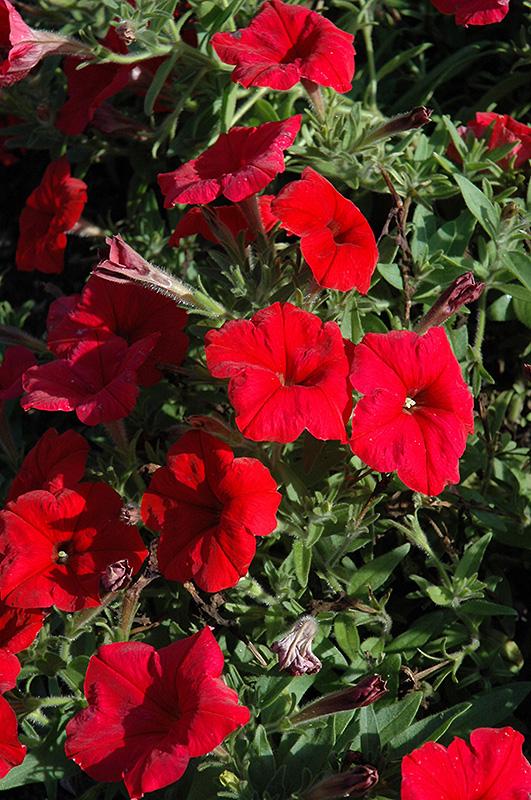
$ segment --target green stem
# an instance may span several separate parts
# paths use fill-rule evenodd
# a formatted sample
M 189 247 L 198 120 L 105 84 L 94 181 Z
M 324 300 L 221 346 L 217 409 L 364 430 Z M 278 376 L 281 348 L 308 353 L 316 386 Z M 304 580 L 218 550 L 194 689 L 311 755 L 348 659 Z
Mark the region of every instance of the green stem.
M 369 78 L 368 87 L 366 95 L 367 104 L 370 109 L 377 110 L 377 84 L 376 71 L 372 38 L 372 33 L 373 27 L 372 22 L 368 18 L 366 23 L 363 27 L 363 35 L 366 52 L 367 66 Z
M 266 87 L 254 92 L 237 110 L 232 119 L 231 126 L 234 126 L 240 119 L 246 115 L 248 111 L 252 108 L 254 104 L 264 96 L 270 90 Z
M 488 289 L 486 288 L 479 300 L 478 306 L 477 323 L 475 338 L 473 348 L 474 357 L 477 363 L 482 364 L 482 346 L 485 332 L 486 322 L 487 300 L 487 295 Z

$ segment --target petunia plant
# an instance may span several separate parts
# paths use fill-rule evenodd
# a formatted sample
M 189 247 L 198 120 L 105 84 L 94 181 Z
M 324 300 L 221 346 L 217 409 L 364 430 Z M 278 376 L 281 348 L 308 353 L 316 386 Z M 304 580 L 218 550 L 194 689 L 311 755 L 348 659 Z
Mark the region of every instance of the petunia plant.
M 375 800 L 527 800 L 531 795 L 528 591 L 531 566 L 529 454 L 530 307 L 528 20 L 516 0 L 398 0 L 266 0 L 19 3 L 0 0 L 0 176 L 5 192 L 0 193 L 0 790 L 8 800 L 323 800 L 355 796 Z

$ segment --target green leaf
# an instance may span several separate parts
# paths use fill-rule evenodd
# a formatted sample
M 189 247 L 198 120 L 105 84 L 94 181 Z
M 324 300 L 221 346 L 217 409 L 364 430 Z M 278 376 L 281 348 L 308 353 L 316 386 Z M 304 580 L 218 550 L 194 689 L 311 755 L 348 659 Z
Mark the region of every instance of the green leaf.
M 340 648 L 351 661 L 355 661 L 360 656 L 360 638 L 352 616 L 353 615 L 339 614 L 334 623 L 334 634 L 337 642 Z
M 460 607 L 461 612 L 475 616 L 517 616 L 516 610 L 511 607 L 483 600 L 478 599 L 464 602 Z
M 293 546 L 293 560 L 297 579 L 301 587 L 306 588 L 308 581 L 308 577 L 312 559 L 312 549 L 306 547 L 300 540 L 296 540 Z
M 506 254 L 503 260 L 504 265 L 514 274 L 527 289 L 531 292 L 531 262 L 528 256 L 523 253 L 516 251 L 511 251 Z M 528 294 L 528 300 L 531 300 L 531 296 Z
M 459 722 L 455 729 L 456 734 L 468 735 L 472 729 L 487 725 L 490 727 L 497 726 L 506 721 L 531 692 L 531 682 L 517 682 L 506 686 L 493 688 L 472 699 L 470 708 L 459 718 Z
M 364 565 L 354 573 L 347 586 L 348 593 L 353 595 L 360 594 L 365 594 L 369 586 L 373 591 L 379 588 L 388 578 L 397 566 L 408 553 L 411 547 L 407 543 L 396 548 Z
M 499 211 L 479 188 L 461 174 L 455 173 L 453 176 L 460 190 L 464 200 L 469 210 L 491 238 L 495 239 L 496 237 L 499 224 Z
M 499 290 L 505 294 L 509 294 L 513 298 L 520 300 L 525 303 L 531 303 L 530 291 L 517 284 L 493 283 L 492 287 Z
M 455 571 L 455 578 L 466 578 L 471 577 L 477 573 L 481 564 L 485 551 L 492 538 L 492 533 L 487 533 L 476 542 L 468 546 Z
M 414 719 L 420 706 L 423 696 L 423 692 L 413 692 L 400 700 L 377 710 L 376 715 L 380 740 L 382 747 L 389 742 L 400 733 L 407 729 Z
M 391 739 L 389 754 L 390 758 L 400 758 L 427 741 L 436 742 L 447 731 L 454 721 L 470 709 L 471 704 L 467 702 L 456 705 L 446 710 L 417 721 Z

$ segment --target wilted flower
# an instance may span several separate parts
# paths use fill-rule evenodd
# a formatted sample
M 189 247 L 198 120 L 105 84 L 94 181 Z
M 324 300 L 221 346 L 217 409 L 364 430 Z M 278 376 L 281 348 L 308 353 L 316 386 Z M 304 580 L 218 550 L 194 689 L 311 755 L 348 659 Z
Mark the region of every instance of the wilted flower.
M 291 723 L 296 724 L 331 714 L 363 707 L 374 703 L 386 694 L 388 690 L 386 681 L 380 675 L 373 675 L 365 678 L 355 685 L 324 696 L 318 700 L 307 705 L 299 712 L 290 718 Z
M 423 106 L 414 108 L 410 111 L 391 118 L 387 122 L 371 131 L 365 140 L 365 143 L 372 143 L 396 134 L 419 128 L 431 121 L 433 110 Z
M 288 671 L 292 675 L 314 674 L 320 671 L 322 666 L 321 662 L 313 653 L 311 647 L 318 628 L 317 620 L 313 616 L 304 615 L 296 622 L 285 636 L 271 645 L 271 650 L 279 655 L 279 669 Z
M 378 771 L 374 767 L 367 765 L 358 765 L 352 769 L 342 773 L 328 777 L 314 786 L 308 791 L 303 794 L 304 800 L 330 800 L 341 797 L 353 798 L 365 795 L 368 790 L 375 786 L 379 779 Z
M 416 332 L 420 334 L 424 333 L 431 327 L 442 325 L 447 319 L 455 313 L 464 305 L 476 301 L 480 296 L 485 288 L 485 284 L 477 281 L 471 271 L 456 278 L 444 292 L 440 296 L 429 311 L 422 318 L 416 326 Z
M 103 592 L 116 592 L 126 587 L 129 583 L 133 573 L 133 569 L 129 563 L 128 559 L 122 559 L 107 566 L 102 574 L 100 582 Z M 121 517 L 123 522 L 123 517 Z

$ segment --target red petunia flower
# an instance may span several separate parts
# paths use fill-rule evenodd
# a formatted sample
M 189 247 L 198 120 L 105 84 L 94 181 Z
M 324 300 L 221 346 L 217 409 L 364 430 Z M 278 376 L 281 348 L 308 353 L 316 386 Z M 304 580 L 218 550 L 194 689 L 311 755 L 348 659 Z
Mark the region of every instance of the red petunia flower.
M 54 428 L 49 428 L 26 456 L 9 490 L 7 500 L 14 500 L 20 495 L 38 489 L 42 489 L 56 493 L 67 487 L 74 487 L 83 477 L 89 450 L 88 442 L 78 433 L 71 429 L 60 435 Z
M 515 156 L 515 168 L 521 168 L 531 157 L 531 126 L 524 125 L 508 115 L 502 115 L 491 112 L 477 112 L 474 119 L 470 121 L 464 126 L 459 126 L 458 131 L 462 138 L 470 136 L 485 140 L 489 151 L 510 143 L 514 143 L 513 147 L 507 155 L 498 162 L 503 167 L 507 169 Z M 452 143 L 448 149 L 448 154 L 451 158 L 459 163 L 462 159 Z
M 433 5 L 442 13 L 448 15 L 454 15 L 456 24 L 465 26 L 472 25 L 485 25 L 500 22 L 507 14 L 509 10 L 509 0 L 432 0 Z
M 40 61 L 44 56 L 74 53 L 82 54 L 86 57 L 90 57 L 90 50 L 79 43 L 58 34 L 32 29 L 23 20 L 9 0 L 0 0 L 0 87 L 7 87 L 25 78 L 28 74 Z
M 119 284 L 94 275 L 89 278 L 80 296 L 74 296 L 72 304 L 61 297 L 51 305 L 48 320 L 48 346 L 56 355 L 67 356 L 80 342 L 89 340 L 95 335 L 102 341 L 118 336 L 123 337 L 130 345 L 157 334 L 157 339 L 145 362 L 138 369 L 138 380 L 141 385 L 150 386 L 161 380 L 162 375 L 156 364 L 181 365 L 187 351 L 188 339 L 183 330 L 188 318 L 187 312 L 179 308 L 173 300 L 141 286 L 128 283 Z M 109 259 L 119 262 L 123 261 L 123 242 L 114 239 L 111 244 Z
M 43 626 L 44 616 L 44 612 L 39 610 L 29 610 L 9 607 L 4 602 L 0 600 L 0 648 L 9 650 L 12 653 L 17 653 L 29 647 L 32 643 Z
M 523 735 L 507 726 L 501 729 L 481 728 L 474 730 L 470 737 L 470 745 L 457 736 L 447 748 L 437 743 L 429 742 L 406 756 L 402 762 L 402 800 L 527 800 L 531 795 L 531 765 L 522 753 Z
M 21 745 L 18 739 L 17 728 L 17 721 L 15 713 L 5 698 L 0 696 L 0 779 L 4 777 L 12 768 L 20 764 L 24 760 L 26 752 L 25 746 Z M 20 665 L 16 656 L 3 648 L 0 652 L 0 692 L 4 692 L 14 687 L 20 669 Z
M 0 401 L 8 400 L 18 398 L 23 393 L 22 382 L 22 376 L 27 369 L 36 364 L 36 358 L 33 352 L 23 346 L 16 345 L 5 349 L 3 360 L 0 366 Z
M 166 578 L 183 582 L 192 579 L 205 591 L 213 592 L 234 586 L 247 571 L 256 551 L 256 536 L 268 535 L 276 528 L 276 513 L 281 499 L 276 483 L 268 469 L 255 458 L 236 458 L 228 445 L 220 440 L 200 431 L 189 431 L 170 450 L 167 457 L 168 467 L 157 469 L 142 502 L 142 516 L 146 525 L 161 533 L 157 549 L 158 567 Z
M 278 90 L 287 90 L 303 79 L 310 81 L 320 86 L 330 87 L 341 93 L 351 90 L 354 71 L 354 55 L 353 36 L 341 30 L 321 15 L 302 6 L 293 6 L 278 0 L 267 0 L 249 27 L 229 33 L 216 33 L 211 40 L 213 48 L 224 63 L 236 65 L 231 78 L 245 87 L 254 86 L 268 87 Z
M 64 157 L 49 164 L 45 172 L 40 185 L 31 193 L 21 214 L 19 223 L 20 233 L 16 255 L 16 265 L 18 270 L 23 271 L 37 270 L 49 274 L 56 274 L 62 272 L 67 241 L 66 233 L 73 228 L 81 215 L 87 199 L 87 186 L 82 180 L 71 177 L 69 161 Z
M 0 567 L 0 596 L 10 606 L 20 608 L 46 608 L 54 605 L 65 612 L 99 605 L 100 576 L 108 565 L 125 558 L 136 573 L 148 554 L 136 528 L 121 521 L 122 499 L 111 487 L 103 483 L 80 483 L 73 489 L 64 489 L 56 494 L 42 490 L 32 491 L 20 496 L 0 512 L 1 548 L 4 554 Z
M 89 706 L 77 714 L 67 725 L 66 755 L 98 782 L 116 782 L 123 779 L 132 800 L 136 800 L 149 792 L 168 786 L 183 775 L 190 759 L 210 752 L 232 732 L 249 721 L 249 709 L 238 704 L 238 696 L 220 678 L 224 662 L 222 652 L 208 627 L 202 631 L 159 650 L 141 642 L 115 643 L 101 646 L 89 662 L 84 687 Z
M 284 150 L 291 146 L 299 130 L 302 118 L 299 114 L 279 122 L 269 122 L 256 127 L 235 127 L 220 135 L 216 142 L 199 156 L 183 165 L 174 171 L 158 175 L 158 182 L 165 199 L 165 207 L 169 208 L 179 203 L 206 204 L 222 194 L 232 202 L 241 201 L 260 191 L 271 182 L 277 174 L 284 171 Z
M 27 394 L 19 401 L 25 410 L 32 408 L 50 411 L 74 411 L 81 422 L 91 426 L 124 418 L 132 411 L 138 395 L 137 370 L 146 361 L 156 342 L 156 336 L 147 337 L 129 347 L 124 339 L 116 336 L 110 338 L 100 337 L 95 330 L 92 339 L 81 341 L 66 358 L 30 368 L 23 377 L 23 386 Z
M 447 484 L 459 482 L 458 462 L 465 449 L 467 435 L 473 433 L 473 399 L 443 328 L 431 328 L 422 336 L 410 331 L 394 331 L 387 334 L 368 333 L 355 348 L 351 379 L 354 389 L 364 395 L 355 407 L 352 423 L 352 437 L 350 441 L 353 452 L 372 468 L 381 472 L 397 471 L 398 477 L 410 488 L 428 495 L 438 495 Z
M 65 135 L 73 136 L 81 134 L 93 118 L 97 110 L 105 101 L 124 89 L 130 83 L 133 64 L 106 63 L 90 65 L 81 69 L 77 68 L 83 61 L 72 57 L 64 60 L 63 65 L 63 70 L 67 78 L 68 86 L 68 98 L 59 111 L 55 123 L 56 127 Z M 127 47 L 116 33 L 115 28 L 111 27 L 101 44 L 114 52 L 123 54 L 127 53 Z
M 179 221 L 169 241 L 169 245 L 175 247 L 179 246 L 181 239 L 198 234 L 204 238 L 216 244 L 220 244 L 220 235 L 226 227 L 233 238 L 237 238 L 240 233 L 244 232 L 246 245 L 256 240 L 257 232 L 249 226 L 249 221 L 240 207 L 235 204 L 211 207 L 211 211 L 215 220 L 212 224 L 201 207 L 194 207 L 188 210 Z M 271 213 L 271 202 L 274 197 L 273 195 L 262 195 L 258 197 L 259 210 L 264 230 L 267 234 L 275 225 L 278 219 Z
M 301 179 L 288 184 L 272 202 L 271 210 L 280 220 L 283 228 L 301 237 L 301 251 L 318 283 L 323 287 L 347 291 L 356 288 L 361 294 L 366 294 L 378 259 L 378 252 L 374 235 L 367 220 L 355 204 L 345 198 L 324 178 L 311 168 L 307 167 L 303 171 Z
M 205 339 L 207 365 L 214 378 L 229 378 L 229 398 L 236 411 L 236 424 L 246 437 L 255 441 L 292 442 L 306 430 L 317 439 L 326 440 L 333 439 L 346 440 L 345 424 L 352 408 L 351 392 L 348 383 L 349 362 L 339 327 L 333 322 L 324 323 L 315 315 L 287 303 L 277 303 L 258 312 L 250 321 L 232 321 L 225 323 L 221 329 L 208 331 Z

